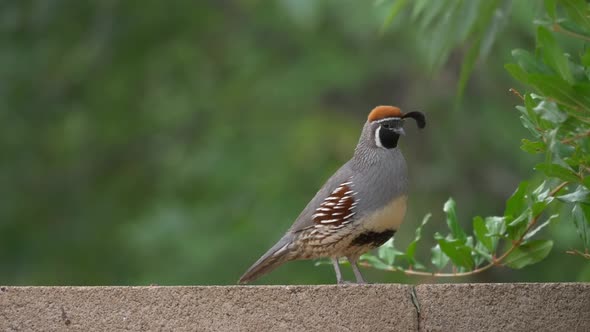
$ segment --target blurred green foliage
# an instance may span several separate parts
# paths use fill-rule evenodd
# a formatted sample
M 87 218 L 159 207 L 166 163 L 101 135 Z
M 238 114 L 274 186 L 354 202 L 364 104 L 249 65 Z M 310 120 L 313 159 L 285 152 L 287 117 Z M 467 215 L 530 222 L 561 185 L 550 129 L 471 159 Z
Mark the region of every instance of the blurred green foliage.
M 507 20 L 498 30 L 486 58 L 475 65 L 457 112 L 452 112 L 461 67 L 470 46 L 454 48 L 434 72 L 431 66 L 434 54 L 427 47 L 437 41 L 436 35 L 422 34 L 402 12 L 380 35 L 381 24 L 389 14 L 389 7 L 350 0 L 340 1 L 283 0 L 272 2 L 244 1 L 148 1 L 144 2 L 49 0 L 45 1 L 5 1 L 0 4 L 0 238 L 0 284 L 64 285 L 143 284 L 232 284 L 253 261 L 278 239 L 329 175 L 351 156 L 367 112 L 377 104 L 395 104 L 407 110 L 418 109 L 428 114 L 429 129 L 420 133 L 410 128 L 402 147 L 411 168 L 410 212 L 395 241 L 405 248 L 414 238 L 414 232 L 426 211 L 434 211 L 428 232 L 446 228 L 440 206 L 451 195 L 461 202 L 460 221 L 464 214 L 498 215 L 519 180 L 533 175 L 532 167 L 541 159 L 521 153 L 517 145 L 526 134 L 512 108 L 520 101 L 506 91 L 516 84 L 502 68 L 511 58 L 510 50 L 534 46 L 534 32 L 529 23 L 544 10 L 541 2 L 515 2 L 506 9 Z M 521 271 L 492 270 L 476 278 L 489 281 L 557 281 L 590 280 L 590 268 L 564 252 L 580 243 L 572 222 L 548 226 L 555 244 L 547 260 Z M 264 283 L 334 283 L 331 267 L 317 268 L 305 261 L 288 263 L 260 281 Z M 416 280 L 385 272 L 368 271 L 370 281 L 411 282 Z
M 451 198 L 443 205 L 449 233 L 445 236 L 437 232 L 433 235 L 437 243 L 432 249 L 432 270 L 415 259 L 416 247 L 428 217 L 417 230 L 415 239 L 404 252 L 395 248 L 392 240 L 377 251 L 377 256 L 368 253 L 361 257 L 363 265 L 389 271 L 400 271 L 408 275 L 446 277 L 470 276 L 500 266 L 519 269 L 543 260 L 551 251 L 554 242 L 549 239 L 541 240 L 532 238 L 551 223 L 572 221 L 581 240 L 580 250 L 574 249 L 566 252 L 590 260 L 590 51 L 586 44 L 590 39 L 590 4 L 581 0 L 545 0 L 545 16 L 537 20 L 536 50 L 534 55 L 522 49 L 516 49 L 511 52 L 519 64 L 508 64 L 504 67 L 519 81 L 536 92 L 523 95 L 515 89 L 510 90 L 524 102 L 525 106 L 517 106 L 523 126 L 530 131 L 533 140 L 523 139 L 521 149 L 532 154 L 545 153 L 544 161 L 534 167 L 544 175 L 539 181 L 540 185 L 531 186 L 528 181 L 521 182 L 514 194 L 507 201 L 503 216 L 473 217 L 473 236 L 464 231 L 457 217 L 455 201 Z M 496 11 L 505 12 L 506 6 L 500 10 L 498 3 L 487 2 L 481 11 L 481 3 L 475 1 L 462 4 L 468 10 L 450 11 L 446 21 L 459 22 L 466 12 L 476 12 L 478 17 L 467 21 L 487 21 Z M 571 53 L 565 53 L 549 29 L 577 39 L 578 43 Z M 462 66 L 462 76 L 472 70 L 473 61 L 479 53 L 479 40 L 468 53 L 470 58 Z M 435 16 L 440 9 L 436 6 L 425 6 L 423 1 L 416 1 L 413 8 L 424 12 L 425 17 Z M 449 49 L 458 41 L 450 37 L 441 42 Z M 408 4 L 402 0 L 397 0 L 390 11 L 399 13 L 399 4 Z M 475 38 L 481 40 L 486 29 L 480 29 Z M 547 210 L 560 211 L 547 217 L 543 216 Z M 407 266 L 398 265 L 400 257 L 406 261 Z M 451 261 L 451 272 L 442 272 Z M 498 251 L 498 242 L 503 242 L 505 249 Z M 434 51 L 445 57 L 444 49 Z M 447 28 L 455 23 L 445 23 L 441 28 Z

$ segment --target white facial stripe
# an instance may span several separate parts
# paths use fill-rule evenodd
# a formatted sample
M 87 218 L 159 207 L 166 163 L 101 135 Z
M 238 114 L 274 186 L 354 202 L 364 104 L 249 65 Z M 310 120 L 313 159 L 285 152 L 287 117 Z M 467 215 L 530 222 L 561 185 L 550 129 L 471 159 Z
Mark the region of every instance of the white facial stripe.
M 387 117 L 389 118 L 385 118 L 380 120 L 375 121 L 376 123 L 380 123 L 393 120 L 402 120 L 402 118 L 398 117 Z
M 375 131 L 375 143 L 378 147 L 383 148 L 384 148 L 381 142 L 379 134 L 380 132 L 381 126 L 378 126 L 376 130 Z

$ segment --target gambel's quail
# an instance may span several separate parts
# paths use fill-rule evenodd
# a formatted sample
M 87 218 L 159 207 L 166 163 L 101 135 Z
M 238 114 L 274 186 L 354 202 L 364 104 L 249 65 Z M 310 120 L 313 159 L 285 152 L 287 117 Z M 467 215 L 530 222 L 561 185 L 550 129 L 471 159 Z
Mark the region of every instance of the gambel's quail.
M 420 112 L 402 113 L 399 108 L 391 106 L 378 106 L 371 111 L 363 128 L 359 141 L 352 158 L 341 167 L 323 186 L 300 214 L 286 234 L 240 278 L 239 283 L 248 283 L 267 273 L 287 261 L 328 257 L 332 260 L 338 283 L 344 283 L 338 261 L 339 257 L 346 257 L 351 264 L 357 283 L 365 283 L 356 262 L 362 254 L 383 244 L 395 234 L 403 220 L 406 210 L 408 179 L 406 162 L 398 146 L 399 137 L 404 134 L 403 125 L 406 118 L 414 118 L 419 128 L 425 128 L 425 115 Z

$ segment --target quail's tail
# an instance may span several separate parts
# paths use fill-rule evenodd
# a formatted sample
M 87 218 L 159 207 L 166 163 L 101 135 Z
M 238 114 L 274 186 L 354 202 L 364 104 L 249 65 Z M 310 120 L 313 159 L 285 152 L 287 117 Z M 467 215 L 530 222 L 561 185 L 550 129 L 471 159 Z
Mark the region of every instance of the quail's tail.
M 246 271 L 238 281 L 241 284 L 252 282 L 261 276 L 273 270 L 283 263 L 293 259 L 292 255 L 288 255 L 294 253 L 288 247 L 293 239 L 293 234 L 286 234 L 270 249 Z

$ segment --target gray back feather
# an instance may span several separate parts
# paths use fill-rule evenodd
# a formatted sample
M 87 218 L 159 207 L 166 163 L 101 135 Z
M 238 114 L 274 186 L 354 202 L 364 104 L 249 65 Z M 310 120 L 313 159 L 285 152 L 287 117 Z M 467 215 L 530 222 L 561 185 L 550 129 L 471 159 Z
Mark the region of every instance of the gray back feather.
M 389 149 L 380 148 L 376 144 L 374 135 L 378 124 L 367 122 L 364 127 L 353 157 L 346 163 L 331 177 L 325 183 L 297 218 L 288 233 L 295 233 L 314 226 L 312 215 L 326 197 L 343 182 L 352 181 L 354 190 L 357 197 L 363 197 L 359 201 L 356 210 L 360 212 L 354 218 L 358 220 L 363 216 L 383 207 L 397 197 L 406 194 L 408 186 L 406 162 L 399 148 Z

